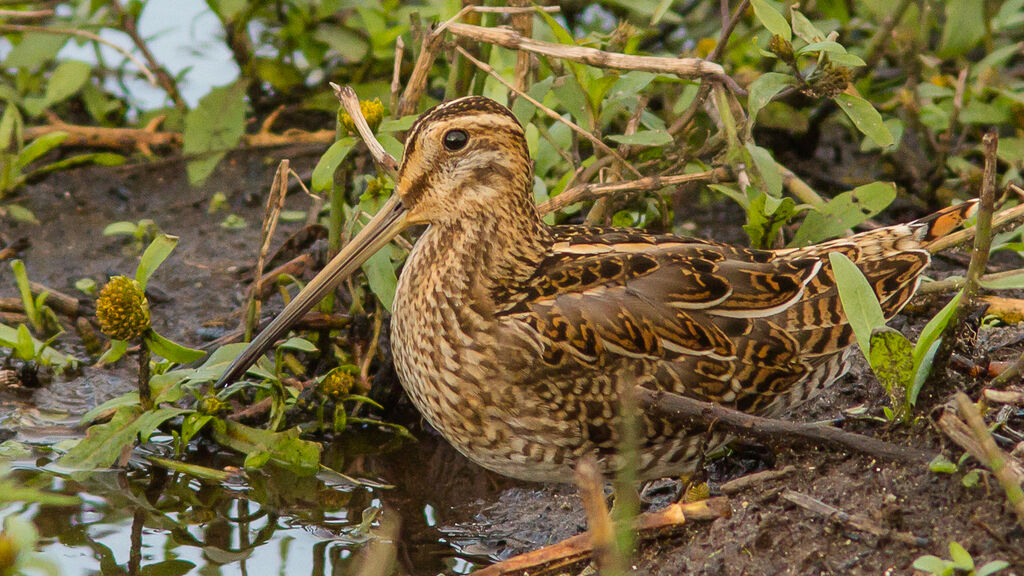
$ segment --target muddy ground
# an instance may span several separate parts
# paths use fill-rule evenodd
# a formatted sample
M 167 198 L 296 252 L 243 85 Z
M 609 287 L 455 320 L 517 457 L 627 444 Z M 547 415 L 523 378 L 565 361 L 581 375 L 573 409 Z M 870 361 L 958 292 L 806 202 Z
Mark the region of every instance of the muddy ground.
M 1014 566 L 1005 573 L 1024 574 L 1024 532 L 1014 521 L 997 483 L 983 473 L 977 487 L 963 487 L 960 475 L 940 475 L 924 469 L 811 446 L 794 446 L 771 453 L 744 449 L 709 466 L 712 493 L 723 483 L 746 472 L 794 466 L 792 475 L 734 494 L 731 517 L 697 525 L 643 545 L 636 563 L 638 574 L 762 575 L 767 574 L 911 574 L 914 559 L 926 553 L 947 557 L 947 542 L 958 541 L 981 563 L 1001 558 Z M 246 272 L 254 261 L 263 203 L 278 158 L 291 157 L 298 172 L 307 176 L 321 149 L 295 149 L 232 155 L 204 187 L 190 188 L 182 162 L 172 160 L 118 168 L 92 168 L 54 175 L 21 190 L 15 200 L 35 213 L 42 225 L 0 223 L 0 241 L 28 238 L 32 245 L 22 252 L 31 279 L 75 295 L 74 281 L 88 276 L 101 285 L 110 274 L 133 274 L 138 258 L 122 238 L 103 237 L 101 232 L 109 222 L 150 218 L 165 232 L 181 237 L 179 246 L 150 283 L 155 298 L 152 313 L 156 330 L 196 347 L 236 327 Z M 387 415 L 409 426 L 422 440 L 392 454 L 355 463 L 358 471 L 397 486 L 385 503 L 402 518 L 399 557 L 406 573 L 427 574 L 460 570 L 550 543 L 583 530 L 583 516 L 572 487 L 525 484 L 503 479 L 474 466 L 444 444 L 405 409 Z M 928 420 L 958 385 L 976 396 L 982 383 L 957 373 L 922 398 L 922 419 L 911 428 L 893 428 L 877 420 L 849 417 L 850 410 L 861 406 L 867 415 L 879 416 L 886 398 L 874 379 L 860 366 L 837 387 L 793 416 L 804 421 L 848 417 L 842 427 L 930 451 L 942 451 L 955 462 L 962 453 L 938 435 Z M 89 370 L 69 381 L 57 378 L 27 400 L 4 400 L 3 427 L 9 430 L 32 420 L 32 408 L 80 413 L 110 397 L 130 389 L 133 371 L 129 362 L 112 369 Z M 918 545 L 902 543 L 890 535 L 871 534 L 800 508 L 781 496 L 785 489 L 805 494 L 849 513 L 862 513 L 884 529 L 920 537 Z M 1019 328 L 999 327 L 982 330 L 979 350 L 998 358 L 1018 358 L 1022 348 Z M 740 238 L 741 215 L 727 206 L 721 210 L 693 211 L 715 215 L 719 222 L 697 222 L 698 234 L 729 240 Z M 893 325 L 915 335 L 937 303 L 925 300 Z M 678 492 L 678 483 L 663 483 L 646 491 L 652 500 L 663 503 Z M 937 259 L 938 276 L 963 269 L 964 256 Z M 0 297 L 17 295 L 6 262 L 0 273 Z M 227 211 L 208 214 L 209 198 L 218 191 L 228 197 Z M 239 214 L 248 225 L 243 229 L 226 229 L 220 225 L 227 213 Z M 310 202 L 302 193 L 291 194 L 288 208 L 304 211 Z M 81 433 L 68 427 L 34 436 L 55 438 Z M 1010 416 L 1010 427 L 1024 430 L 1024 416 L 1019 411 Z M 278 242 L 300 225 L 284 223 L 278 233 Z M 75 338 L 61 345 L 84 357 Z M 995 267 L 1020 265 L 1004 258 Z M 394 377 L 384 377 L 378 383 L 395 385 Z

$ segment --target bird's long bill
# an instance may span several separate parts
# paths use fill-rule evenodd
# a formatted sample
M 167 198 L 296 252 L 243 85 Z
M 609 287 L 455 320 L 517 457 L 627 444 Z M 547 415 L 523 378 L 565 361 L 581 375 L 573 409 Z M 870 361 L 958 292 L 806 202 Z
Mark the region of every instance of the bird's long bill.
M 248 346 L 233 362 L 217 383 L 218 387 L 238 378 L 278 339 L 285 334 L 292 324 L 312 308 L 375 253 L 386 245 L 407 227 L 406 217 L 407 211 L 395 193 L 362 229 L 295 297 L 285 308 Z

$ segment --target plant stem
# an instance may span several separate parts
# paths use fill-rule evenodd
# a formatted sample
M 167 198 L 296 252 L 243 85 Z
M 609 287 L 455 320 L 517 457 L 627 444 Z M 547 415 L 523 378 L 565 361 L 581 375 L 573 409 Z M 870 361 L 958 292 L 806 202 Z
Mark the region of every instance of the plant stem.
M 150 350 L 144 337 L 140 342 L 138 357 L 138 362 L 139 366 L 138 373 L 138 387 L 140 402 L 143 408 L 146 412 L 154 408 L 153 401 L 151 394 L 150 381 Z

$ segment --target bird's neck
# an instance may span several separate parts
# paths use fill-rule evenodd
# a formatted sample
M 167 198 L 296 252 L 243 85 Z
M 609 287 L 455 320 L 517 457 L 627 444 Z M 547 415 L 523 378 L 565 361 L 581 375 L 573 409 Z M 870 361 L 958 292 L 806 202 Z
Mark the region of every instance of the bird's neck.
M 419 240 L 406 264 L 403 276 L 409 274 L 407 285 L 410 289 L 421 290 L 430 285 L 453 296 L 466 298 L 466 303 L 482 304 L 507 288 L 524 282 L 531 277 L 551 249 L 551 231 L 542 221 L 532 201 L 523 199 L 510 199 L 509 205 L 483 206 L 478 213 L 463 213 L 463 217 L 431 225 Z

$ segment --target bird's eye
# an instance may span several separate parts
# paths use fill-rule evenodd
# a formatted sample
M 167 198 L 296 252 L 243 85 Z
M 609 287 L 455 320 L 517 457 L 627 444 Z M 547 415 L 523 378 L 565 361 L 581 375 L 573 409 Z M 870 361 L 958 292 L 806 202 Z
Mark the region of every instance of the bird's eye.
M 443 140 L 445 148 L 451 151 L 456 151 L 462 149 L 468 142 L 468 136 L 465 131 L 456 129 L 457 130 L 451 130 L 444 134 Z

